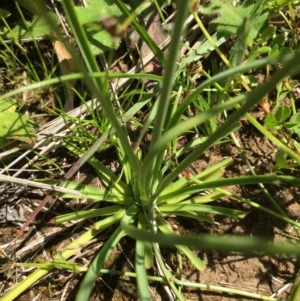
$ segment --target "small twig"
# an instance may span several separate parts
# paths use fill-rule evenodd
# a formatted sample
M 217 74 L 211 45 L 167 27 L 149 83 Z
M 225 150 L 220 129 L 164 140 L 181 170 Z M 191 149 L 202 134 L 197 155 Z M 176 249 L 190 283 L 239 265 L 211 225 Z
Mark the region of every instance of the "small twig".
M 21 185 L 34 187 L 55 192 L 74 195 L 74 196 L 83 198 L 85 196 L 76 190 L 66 188 L 59 186 L 47 184 L 25 179 L 23 179 L 11 176 L 8 176 L 0 174 L 0 181 L 11 183 L 19 184 Z
M 37 207 L 26 221 L 19 231 L 14 239 L 15 241 L 19 239 L 38 214 L 47 203 L 53 204 L 55 201 L 55 200 L 51 195 L 47 195 L 41 202 L 38 207 Z
M 275 290 L 277 291 L 270 296 L 271 297 L 275 298 L 278 297 L 284 292 L 292 286 L 292 283 L 291 282 L 286 284 L 285 285 L 277 290 Z

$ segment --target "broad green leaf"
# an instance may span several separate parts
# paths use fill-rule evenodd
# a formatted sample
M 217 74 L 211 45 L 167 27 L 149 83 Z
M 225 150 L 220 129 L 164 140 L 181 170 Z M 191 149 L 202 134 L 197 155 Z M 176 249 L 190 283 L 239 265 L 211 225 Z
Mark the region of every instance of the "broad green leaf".
M 38 15 L 42 13 L 44 8 L 45 10 L 46 8 L 44 5 L 46 1 L 41 2 L 43 1 L 31 0 L 16 0 L 16 3 L 22 7 L 26 9 L 26 11 L 31 13 L 33 15 Z
M 15 112 L 16 108 L 16 106 L 15 102 L 6 100 L 1 100 L 0 103 L 0 112 L 8 111 Z
M 290 109 L 286 104 L 275 109 L 273 113 L 275 117 L 277 122 L 280 123 L 284 122 L 291 114 L 291 110 Z
M 277 44 L 277 48 L 281 49 L 285 44 L 286 43 L 286 39 L 284 35 L 277 35 L 276 37 L 269 41 L 269 43 L 268 43 L 270 48 L 273 49 Z
M 0 137 L 2 138 L 13 139 L 23 141 L 27 143 L 32 143 L 35 136 L 33 125 L 28 116 L 20 114 L 15 111 L 15 105 L 13 102 L 1 101 L 0 104 L 0 121 L 1 119 L 0 128 Z
M 275 160 L 276 168 L 281 169 L 290 167 L 289 166 L 289 164 L 288 159 L 286 155 L 283 151 L 278 151 L 276 154 Z
M 289 47 L 281 47 L 279 50 L 279 55 L 286 55 L 291 54 L 295 51 L 291 48 Z
M 296 3 L 298 2 L 294 0 L 271 0 L 267 2 L 267 5 L 269 9 L 282 9 L 282 7 L 287 5 L 292 4 L 293 6 L 293 2 L 297 2 Z M 290 299 L 289 301 L 291 301 Z
M 107 0 L 87 0 L 87 7 L 80 6 L 76 6 L 75 9 L 81 24 L 85 30 L 87 34 L 92 52 L 95 56 L 107 50 L 118 47 L 120 42 L 120 37 L 114 37 L 101 26 L 101 22 L 107 20 L 115 20 L 118 25 L 120 22 L 120 17 L 122 17 L 122 13 L 116 5 Z M 29 11 L 34 15 L 32 21 L 26 21 L 20 20 L 16 26 L 8 34 L 8 38 L 20 39 L 23 38 L 36 38 L 51 35 L 59 28 L 53 28 L 53 24 L 58 25 L 59 21 L 57 17 L 54 13 L 49 12 L 46 14 L 42 14 L 33 4 L 33 8 L 29 7 Z M 22 5 L 26 8 L 26 2 L 23 1 Z
M 46 14 L 48 15 L 40 16 L 34 16 L 31 22 L 27 21 L 20 20 L 16 26 L 9 32 L 8 37 L 8 38 L 12 38 L 18 40 L 24 38 L 37 38 L 49 35 L 55 30 L 52 26 L 53 24 L 58 25 L 58 21 L 57 16 L 53 13 L 50 12 Z
M 4 19 L 10 16 L 12 14 L 10 12 L 4 9 L 0 8 L 0 19 L 4 18 L 2 19 Z
M 275 128 L 278 125 L 275 117 L 274 114 L 270 113 L 269 112 L 266 116 L 264 123 L 264 126 L 271 128 Z
M 251 31 L 251 22 L 250 18 L 246 17 L 245 17 L 242 22 L 242 23 L 239 28 L 238 28 L 236 41 L 231 51 L 230 57 L 230 61 L 232 65 L 232 66 L 236 66 L 242 64 L 244 57 L 245 54 L 247 50 L 247 46 L 251 44 L 252 42 L 253 41 L 249 41 L 249 39 Z
M 286 121 L 283 125 L 285 128 L 298 134 L 300 133 L 300 113 L 297 113 L 293 115 L 287 123 Z
M 193 47 L 193 48 L 189 50 L 188 54 L 182 59 L 181 64 L 183 66 L 185 66 L 194 62 L 199 62 L 200 58 L 201 59 L 210 53 L 214 51 L 214 49 L 209 42 L 209 41 L 205 40 L 207 41 L 202 41 L 196 42 L 196 45 L 198 45 L 198 47 Z M 211 37 L 217 46 L 219 47 L 226 41 L 225 37 L 221 37 L 216 33 L 214 33 Z
M 254 61 L 256 59 L 260 56 L 265 54 L 269 55 L 270 52 L 271 54 L 272 48 L 268 46 L 263 46 L 261 47 L 260 47 L 251 52 L 248 58 L 249 63 L 250 61 Z
M 262 33 L 258 41 L 259 42 L 263 43 L 268 41 L 269 40 L 274 38 L 276 30 L 276 27 L 274 26 L 268 26 Z
M 87 7 L 75 7 L 75 10 L 78 15 L 80 22 L 83 26 L 86 31 L 89 40 L 91 44 L 91 49 L 93 54 L 97 55 L 109 49 L 114 49 L 118 47 L 120 42 L 120 37 L 112 36 L 101 24 L 109 26 L 115 26 L 121 23 L 122 12 L 120 10 L 117 5 L 111 3 L 111 1 L 104 0 L 100 1 L 96 0 L 88 0 L 87 3 L 88 3 Z M 109 21 L 110 22 L 115 22 L 115 24 L 110 25 Z
M 262 4 L 249 1 L 245 1 L 241 4 L 236 4 L 235 1 L 229 0 L 213 0 L 209 6 L 200 6 L 200 11 L 205 14 L 211 14 L 219 16 L 210 23 L 215 24 L 217 31 L 222 32 L 233 34 L 237 34 L 238 30 L 243 23 L 245 18 L 250 18 L 250 30 L 248 40 L 248 46 L 252 45 L 254 39 L 257 35 L 266 21 L 269 13 L 262 13 L 260 5 Z

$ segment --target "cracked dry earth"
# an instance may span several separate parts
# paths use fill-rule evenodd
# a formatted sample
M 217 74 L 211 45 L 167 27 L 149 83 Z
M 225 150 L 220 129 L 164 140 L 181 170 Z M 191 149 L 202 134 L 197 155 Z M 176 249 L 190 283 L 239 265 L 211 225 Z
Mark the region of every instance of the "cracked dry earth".
M 58 227 L 51 220 L 54 215 L 64 213 L 66 209 L 65 202 L 58 200 L 51 209 L 41 212 L 30 229 L 19 244 L 13 246 L 9 243 L 24 220 L 44 197 L 42 192 L 8 187 L 2 191 L 0 213 L 1 225 L 0 247 L 6 251 L 10 258 L 1 257 L 0 283 L 0 296 L 12 285 L 20 281 L 28 274 L 30 269 L 18 266 L 15 261 L 29 261 L 42 262 L 50 259 L 59 248 L 70 241 L 70 232 L 74 238 L 87 224 L 74 227 L 67 225 Z M 196 271 L 187 261 L 183 260 L 181 273 L 183 278 L 195 282 L 209 285 L 202 290 L 182 288 L 187 300 L 215 301 L 256 300 L 233 296 L 213 289 L 213 285 L 232 289 L 243 290 L 253 293 L 276 297 L 283 300 L 287 298 L 299 267 L 299 262 L 292 258 L 272 258 L 265 256 L 244 257 L 240 254 L 223 254 L 219 252 L 203 252 L 199 249 L 196 254 L 206 262 L 207 266 L 203 272 Z M 287 235 L 297 235 L 292 228 L 283 222 L 247 205 L 228 200 L 220 200 L 218 205 L 244 210 L 247 216 L 241 220 L 217 216 L 213 225 L 191 220 L 170 218 L 170 222 L 174 224 L 180 233 L 236 234 L 238 239 L 238 234 L 255 235 L 268 238 L 278 242 L 285 240 Z M 72 301 L 83 275 L 61 270 L 56 270 L 40 281 L 30 290 L 17 300 L 23 301 L 36 300 L 65 300 Z M 257 174 L 266 174 L 272 171 L 276 149 L 248 123 L 244 121 L 242 127 L 235 134 L 245 155 L 254 167 Z M 91 300 L 138 300 L 135 280 L 113 275 L 102 275 L 96 283 Z M 250 174 L 239 151 L 232 143 L 228 142 L 212 148 L 210 152 L 206 153 L 191 166 L 190 173 L 196 173 L 212 165 L 229 156 L 235 161 L 225 172 L 226 177 Z M 265 186 L 291 219 L 298 220 L 300 209 L 299 200 L 300 192 L 298 187 L 280 183 Z M 134 258 L 133 240 L 125 237 L 107 263 L 106 268 L 124 271 L 133 271 Z M 242 187 L 230 187 L 235 193 L 268 207 L 272 206 L 256 184 Z M 110 234 L 110 230 L 84 248 L 83 255 L 78 260 L 79 264 L 86 265 L 93 257 L 101 244 Z M 171 269 L 177 274 L 179 264 L 177 256 L 173 249 L 164 248 L 162 251 Z M 161 284 L 152 282 L 153 300 L 170 300 Z M 98 185 L 97 179 L 85 165 L 80 174 L 81 181 L 88 182 Z M 299 171 L 293 170 L 293 176 L 300 176 Z M 150 270 L 149 274 L 155 274 L 156 270 Z M 106 158 L 108 162 L 112 158 Z

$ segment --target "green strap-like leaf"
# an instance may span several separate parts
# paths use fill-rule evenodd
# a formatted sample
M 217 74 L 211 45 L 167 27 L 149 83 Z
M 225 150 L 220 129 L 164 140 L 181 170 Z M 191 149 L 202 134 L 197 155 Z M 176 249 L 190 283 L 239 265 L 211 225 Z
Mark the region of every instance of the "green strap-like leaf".
M 100 251 L 96 256 L 90 265 L 86 274 L 83 280 L 80 285 L 78 292 L 76 296 L 75 301 L 88 301 L 95 282 L 100 272 L 109 256 L 114 249 L 116 245 L 125 234 L 121 227 L 118 227 L 110 237 L 107 242 L 103 245 Z

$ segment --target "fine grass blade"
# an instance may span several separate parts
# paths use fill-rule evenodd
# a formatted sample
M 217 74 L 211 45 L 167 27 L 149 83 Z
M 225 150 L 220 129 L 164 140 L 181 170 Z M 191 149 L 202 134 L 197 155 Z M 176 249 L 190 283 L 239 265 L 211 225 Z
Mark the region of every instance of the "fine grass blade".
M 145 266 L 145 242 L 141 241 L 142 240 L 138 240 L 136 241 L 136 245 L 135 252 L 136 250 L 135 259 L 135 271 L 138 276 L 136 280 L 137 280 L 137 285 L 139 293 L 141 300 L 150 301 L 152 300 L 151 294 L 149 289 L 149 285 L 147 277 L 147 274 Z
M 149 269 L 153 267 L 153 251 L 152 244 L 148 242 L 143 241 L 144 247 L 144 254 L 145 260 L 144 258 L 145 268 L 148 269 Z M 149 223 L 147 222 L 147 218 L 144 213 L 140 214 L 139 213 L 138 223 L 138 227 L 141 229 L 149 229 Z
M 192 180 L 198 185 L 193 186 L 193 188 L 204 189 L 218 188 L 227 186 L 242 185 L 251 185 L 261 183 L 265 183 L 263 184 L 279 181 L 286 183 L 289 183 L 298 186 L 300 186 L 300 179 L 296 177 L 292 176 L 287 176 L 275 175 L 269 174 L 271 175 L 262 175 L 248 176 L 244 176 L 228 178 L 216 179 L 212 181 L 200 181 L 196 179 Z
M 154 195 L 154 198 L 158 196 L 162 190 L 170 184 L 178 175 L 181 172 L 189 166 L 206 150 L 217 141 L 221 139 L 227 135 L 234 127 L 238 120 L 242 117 L 257 103 L 268 93 L 275 89 L 278 82 L 282 81 L 285 77 L 290 75 L 295 74 L 300 71 L 300 63 L 299 54 L 297 53 L 293 55 L 284 56 L 285 62 L 280 70 L 274 73 L 274 75 L 263 85 L 259 86 L 255 89 L 249 93 L 245 94 L 245 102 L 242 107 L 231 114 L 225 123 L 218 127 L 218 129 L 213 133 L 193 152 L 189 155 L 169 174 L 165 178 L 161 180 Z M 300 161 L 300 157 L 296 154 L 294 154 L 293 157 Z
M 152 135 L 152 139 L 149 148 L 149 154 L 151 151 L 153 143 L 159 140 L 165 128 L 167 115 L 170 108 L 170 101 L 171 99 L 170 94 L 173 83 L 174 84 L 176 63 L 179 52 L 180 45 L 183 37 L 184 24 L 188 11 L 188 2 L 184 1 L 179 1 L 177 4 L 177 12 L 175 18 L 175 25 L 173 37 L 170 46 L 170 53 L 166 65 L 165 72 L 163 78 L 163 83 L 159 100 L 158 109 L 158 113 L 156 117 Z M 153 186 L 157 179 L 163 158 L 163 151 L 155 153 L 151 158 L 148 156 L 149 159 L 144 161 L 139 176 L 139 188 L 142 201 L 147 202 L 149 196 L 152 192 Z
M 94 168 L 104 185 L 108 187 L 114 182 L 114 191 L 122 195 L 123 194 L 130 195 L 131 191 L 127 185 L 114 173 L 108 168 L 93 156 L 96 151 L 99 151 L 99 149 L 106 140 L 107 142 L 109 135 L 114 133 L 109 129 L 94 143 L 92 147 L 90 147 L 88 151 L 84 152 L 83 150 L 78 147 L 74 145 L 67 145 L 68 149 L 81 158 L 74 165 L 77 169 L 86 162 L 87 162 Z
M 234 209 L 230 209 L 217 206 L 213 206 L 200 204 L 189 204 L 179 203 L 177 204 L 169 204 L 160 206 L 159 209 L 163 214 L 176 215 L 176 212 L 200 212 L 214 214 L 218 214 L 232 217 L 237 218 L 244 218 L 246 214 L 242 211 Z
M 237 66 L 221 72 L 209 78 L 202 83 L 188 96 L 184 100 L 178 107 L 178 108 L 172 117 L 168 125 L 168 129 L 178 124 L 179 121 L 184 112 L 192 102 L 194 102 L 199 95 L 204 89 L 208 88 L 218 82 L 223 81 L 230 77 L 239 74 L 264 67 L 264 66 L 287 62 L 292 59 L 293 55 L 280 55 L 277 57 L 270 57 L 258 60 L 243 65 Z
M 162 65 L 164 64 L 165 60 L 164 54 L 157 44 L 151 37 L 145 27 L 140 24 L 137 20 L 137 18 L 132 19 L 132 23 L 138 33 L 143 41 L 144 42 L 146 43 L 154 54 L 157 59 L 158 57 L 158 59 Z M 115 0 L 116 3 L 122 12 L 128 17 L 130 17 L 134 12 L 130 12 L 126 6 L 125 6 L 123 1 L 119 0 Z M 145 5 L 140 10 L 144 8 L 149 8 L 150 4 L 145 2 L 145 3 L 141 5 Z
M 186 246 L 182 246 L 176 245 L 174 246 L 187 257 L 191 262 L 199 271 L 203 271 L 205 268 L 205 263 L 197 257 L 193 251 Z M 172 230 L 165 220 L 158 218 L 158 226 L 160 231 L 165 234 L 172 234 L 173 232 Z
M 176 214 L 177 217 L 182 217 L 190 219 L 195 219 L 199 221 L 210 223 L 212 224 L 214 222 L 213 218 L 207 215 L 205 215 L 200 212 L 191 212 L 181 211 L 177 211 Z
M 204 195 L 196 196 L 200 193 L 206 190 L 204 189 L 196 189 L 195 190 L 193 186 L 189 186 L 191 187 L 182 188 L 182 191 L 174 191 L 174 193 L 170 192 L 170 193 L 165 195 L 157 200 L 157 206 L 161 207 L 162 206 L 166 204 L 170 205 L 175 204 L 183 203 L 184 199 L 188 203 L 200 204 L 203 203 L 211 202 L 222 197 L 226 195 L 225 193 L 218 191 L 211 193 L 209 193 L 209 192 Z
M 296 301 L 300 299 L 300 273 L 299 270 L 296 276 L 296 280 L 295 278 L 292 289 L 290 295 L 288 299 L 288 301 Z
M 243 97 L 239 96 L 221 104 L 215 106 L 205 112 L 200 113 L 195 116 L 190 118 L 184 122 L 178 124 L 167 130 L 161 135 L 159 139 L 152 143 L 152 147 L 149 151 L 145 160 L 145 164 L 157 153 L 161 152 L 165 150 L 166 146 L 169 142 L 199 125 L 202 124 L 221 112 L 234 108 L 235 106 L 243 100 Z M 223 129 L 223 134 L 227 133 L 225 126 Z M 214 141 L 215 142 L 226 136 L 224 135 Z M 228 127 L 231 131 L 232 126 Z M 237 123 L 233 123 L 234 126 Z
M 274 256 L 282 254 L 289 256 L 295 256 L 300 257 L 300 250 L 298 244 L 286 243 L 275 243 L 267 240 L 246 236 L 240 236 L 237 240 L 235 235 L 217 235 L 213 236 L 209 234 L 185 236 L 170 235 L 154 233 L 146 230 L 140 230 L 133 226 L 128 224 L 127 219 L 123 218 L 121 222 L 121 225 L 126 234 L 134 239 L 148 241 L 162 245 L 168 246 L 183 245 L 197 248 L 201 250 L 212 250 L 224 252 L 241 252 L 245 254 L 251 254 L 251 255 L 259 253 L 266 255 Z
M 80 285 L 79 289 L 76 296 L 75 301 L 88 301 L 93 288 L 95 282 L 98 276 L 100 271 L 103 267 L 105 262 L 117 244 L 125 234 L 121 227 L 118 227 L 103 246 L 90 265 L 86 274 Z
M 184 177 L 184 176 L 175 181 L 165 188 L 161 193 L 157 200 L 157 204 L 169 201 L 173 203 L 179 201 L 185 197 L 183 196 L 190 196 L 193 194 L 188 191 L 189 187 L 196 181 L 214 181 L 219 179 L 223 174 L 222 170 L 233 162 L 232 158 L 228 158 L 224 160 L 189 178 Z M 199 193 L 205 189 L 202 189 L 198 191 Z M 189 188 L 193 190 L 193 187 Z
M 136 243 L 135 264 L 135 269 L 136 273 L 138 276 L 136 280 L 137 280 L 137 284 L 139 293 L 141 300 L 149 301 L 152 300 L 148 282 L 147 275 L 146 267 L 149 263 L 146 262 L 146 244 L 149 244 L 149 242 L 145 242 L 137 239 Z M 144 229 L 148 228 L 146 224 L 145 216 L 143 215 L 139 215 L 138 226 L 138 228 L 143 229 Z
M 109 85 L 107 78 L 101 79 L 95 79 L 88 76 L 87 72 L 98 72 L 100 71 L 95 57 L 93 56 L 85 30 L 81 25 L 78 16 L 75 11 L 73 2 L 70 0 L 65 0 L 62 4 L 71 29 L 83 59 L 84 65 L 79 66 L 86 74 L 86 83 L 92 92 L 96 95 L 100 102 L 103 110 L 112 127 L 116 132 L 118 139 L 118 143 L 123 147 L 127 157 L 133 169 L 136 170 L 138 166 L 138 161 L 127 138 L 127 136 L 122 126 L 120 121 L 115 114 L 112 102 L 110 100 L 110 94 L 108 89 Z
M 123 207 L 118 205 L 112 205 L 114 206 L 109 206 L 104 208 L 96 209 L 91 209 L 84 211 L 78 211 L 62 215 L 55 217 L 55 222 L 59 224 L 70 221 L 72 221 L 84 219 L 89 219 L 102 216 L 101 217 L 109 215 L 113 215 L 122 210 Z
M 124 79 L 146 79 L 157 82 L 161 82 L 161 76 L 140 73 L 136 74 L 113 73 L 113 72 L 109 73 L 105 72 L 81 72 L 79 73 L 74 73 L 70 74 L 43 80 L 30 84 L 23 86 L 0 95 L 0 101 L 3 101 L 12 97 L 23 93 L 28 91 L 32 91 L 57 84 L 61 84 L 72 80 L 83 79 L 87 77 L 90 78 L 101 79 L 105 78 L 110 79 L 119 79 L 117 78 Z
M 44 270 L 48 270 L 49 271 L 53 269 L 62 269 L 71 271 L 76 273 L 85 272 L 86 272 L 87 268 L 86 267 L 82 267 L 70 261 L 66 261 L 60 260 L 62 261 L 54 261 L 43 263 L 36 263 L 32 262 L 18 263 L 20 266 L 27 267 L 32 267 Z
M 66 181 L 63 183 L 63 187 L 78 191 L 86 198 L 95 200 L 96 201 L 105 201 L 120 204 L 126 204 L 132 202 L 132 195 L 123 194 L 119 193 L 119 191 L 113 188 L 109 190 L 87 184 L 80 184 L 76 182 L 72 181 Z M 55 180 L 50 180 L 39 180 L 39 182 L 45 183 L 53 185 L 56 185 L 60 182 Z M 68 199 L 69 198 L 74 198 L 74 195 L 70 194 L 61 194 L 60 197 Z
M 157 265 L 160 272 L 161 276 L 164 276 L 165 281 L 166 285 L 164 286 L 165 290 L 168 295 L 170 300 L 186 301 L 184 300 L 186 300 L 179 290 L 177 288 L 174 281 L 173 280 L 173 273 L 166 267 L 165 262 L 162 257 L 159 246 L 158 244 L 154 244 L 153 247 Z
M 80 248 L 98 235 L 108 227 L 113 224 L 119 222 L 124 215 L 126 211 L 121 211 L 112 216 L 100 221 L 95 223 L 91 228 L 69 244 L 53 257 L 54 262 L 59 261 L 66 260 L 73 255 L 77 253 Z M 20 295 L 35 283 L 43 277 L 47 275 L 52 269 L 52 267 L 48 265 L 47 269 L 38 269 L 29 275 L 23 280 L 15 285 L 3 298 L 0 298 L 1 301 L 11 301 L 15 300 Z

